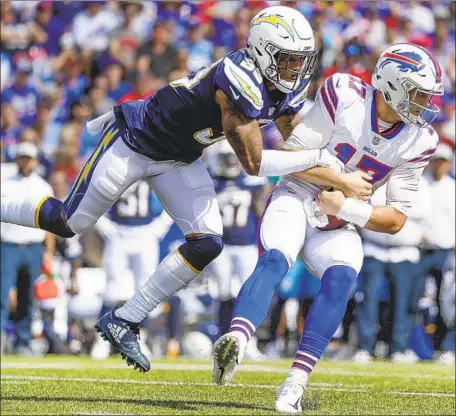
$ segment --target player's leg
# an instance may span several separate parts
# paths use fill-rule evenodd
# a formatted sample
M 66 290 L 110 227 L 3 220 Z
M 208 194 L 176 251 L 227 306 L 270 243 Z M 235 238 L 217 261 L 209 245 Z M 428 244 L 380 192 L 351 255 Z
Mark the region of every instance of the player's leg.
M 274 291 L 289 268 L 294 262 L 304 241 L 306 229 L 306 218 L 301 198 L 296 193 L 289 192 L 287 185 L 277 187 L 271 197 L 260 224 L 259 242 L 264 250 L 260 256 L 254 271 L 246 281 L 239 292 L 229 332 L 220 338 L 214 345 L 214 357 L 213 380 L 216 384 L 221 385 L 228 384 L 244 354 L 246 346 L 258 327 L 266 317 Z
M 128 249 L 124 245 L 124 239 L 118 234 L 106 240 L 105 243 L 102 262 L 106 277 L 106 284 L 103 296 L 103 302 L 99 317 L 103 316 L 107 313 L 120 301 L 125 300 L 119 292 L 122 286 L 122 282 L 125 278 L 127 273 L 127 261 Z M 108 358 L 110 353 L 111 345 L 103 340 L 98 333 L 91 349 L 90 354 L 93 359 L 99 360 Z
M 410 363 L 416 362 L 419 358 L 415 352 L 408 348 L 410 335 L 412 331 L 414 323 L 413 315 L 410 314 L 409 305 L 410 295 L 415 273 L 414 272 L 416 265 L 408 261 L 393 263 L 389 265 L 390 271 L 391 291 L 393 306 L 393 316 L 391 340 L 391 348 L 390 352 L 393 362 Z
M 216 280 L 219 292 L 219 301 L 218 320 L 221 334 L 224 334 L 228 332 L 234 306 L 234 300 L 232 297 L 232 290 L 231 286 L 232 270 L 233 263 L 231 262 L 232 257 L 229 252 L 231 247 L 226 245 L 225 246 L 221 253 L 209 266 L 209 271 Z
M 144 229 L 140 228 L 136 238 L 132 245 L 132 250 L 129 256 L 128 261 L 129 267 L 133 274 L 134 280 L 135 294 L 142 285 L 146 282 L 149 277 L 156 269 L 159 263 L 159 241 L 155 236 L 148 233 L 147 228 Z M 140 344 L 142 352 L 149 358 L 152 358 L 152 353 L 147 345 L 148 331 L 150 320 L 148 317 L 140 324 Z
M 356 310 L 360 312 L 357 317 L 357 336 L 358 349 L 353 358 L 355 361 L 362 362 L 370 361 L 371 357 L 373 356 L 379 324 L 379 306 L 382 286 L 385 278 L 386 267 L 384 263 L 372 257 L 365 257 L 363 266 L 360 275 L 363 297 L 362 301 L 358 305 Z
M 81 171 L 70 193 L 64 202 L 52 197 L 37 198 L 32 189 L 30 195 L 14 195 L 1 199 L 1 221 L 36 228 L 40 228 L 60 236 L 68 238 L 82 232 L 96 223 L 99 217 L 105 213 L 110 207 L 130 185 L 145 175 L 149 163 L 148 159 L 130 150 L 123 142 L 120 136 L 121 132 L 116 121 L 111 120 L 110 124 L 105 128 L 97 147 Z
M 141 322 L 160 302 L 178 291 L 187 285 L 199 275 L 207 265 L 221 253 L 223 245 L 221 236 L 223 229 L 213 182 L 201 160 L 197 160 L 191 164 L 183 166 L 166 173 L 150 178 L 151 185 L 164 208 L 174 220 L 186 238 L 186 242 L 177 249 L 169 253 L 132 299 L 117 312 L 119 316 L 134 322 Z
M 139 325 L 158 304 L 184 287 L 197 277 L 210 262 L 220 254 L 223 246 L 221 236 L 223 228 L 212 180 L 202 162 L 198 160 L 188 165 L 182 165 L 150 178 L 151 184 L 162 205 L 174 220 L 186 237 L 186 242 L 166 256 L 154 272 L 125 305 L 118 309 L 107 314 L 97 322 L 96 327 L 121 353 L 128 363 L 133 364 L 142 371 L 148 371 L 150 364 L 140 352 L 139 343 L 133 336 L 131 327 Z M 119 336 L 110 329 L 114 327 L 126 330 Z M 155 167 L 160 164 L 152 164 L 149 174 L 153 176 Z M 140 353 L 134 356 L 127 353 L 133 349 Z M 129 336 L 124 340 L 126 332 Z
M 321 287 L 315 298 L 307 315 L 304 329 L 292 367 L 288 377 L 277 391 L 276 410 L 296 413 L 302 411 L 300 403 L 309 375 L 327 347 L 331 338 L 342 321 L 351 291 L 361 267 L 363 258 L 363 250 L 360 236 L 355 230 L 346 228 L 332 231 L 321 231 L 309 228 L 307 237 L 300 255 L 311 273 L 322 280 Z
M 232 246 L 232 262 L 234 269 L 234 273 L 239 277 L 241 285 L 244 284 L 247 279 L 253 272 L 256 266 L 258 259 L 258 247 L 255 245 L 248 245 L 244 246 Z M 256 336 L 253 336 L 250 340 L 246 348 L 245 357 L 249 360 L 262 360 L 265 356 L 258 350 L 258 340 Z M 230 320 L 234 310 L 234 298 L 233 300 L 232 307 L 229 314 Z

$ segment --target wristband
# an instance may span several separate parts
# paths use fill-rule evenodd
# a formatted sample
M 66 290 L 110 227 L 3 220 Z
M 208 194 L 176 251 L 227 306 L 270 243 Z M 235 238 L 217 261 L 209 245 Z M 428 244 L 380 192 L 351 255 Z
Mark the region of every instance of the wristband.
M 336 216 L 338 218 L 355 224 L 361 227 L 365 226 L 369 220 L 372 213 L 373 207 L 367 203 L 351 198 L 346 198 L 342 206 Z

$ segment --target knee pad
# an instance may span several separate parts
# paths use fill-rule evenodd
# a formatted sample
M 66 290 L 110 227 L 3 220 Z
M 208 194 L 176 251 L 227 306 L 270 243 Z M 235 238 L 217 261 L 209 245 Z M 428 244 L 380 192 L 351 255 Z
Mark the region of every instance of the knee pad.
M 223 248 L 223 242 L 221 236 L 211 235 L 202 235 L 204 236 L 186 238 L 186 242 L 178 249 L 187 262 L 198 271 L 202 271 L 206 266 L 220 254 Z
M 40 209 L 38 220 L 38 223 L 41 228 L 52 233 L 64 238 L 72 238 L 75 234 L 69 227 L 64 219 L 63 212 L 62 208 L 63 204 L 60 200 L 51 197 L 45 200 Z
M 341 299 L 348 299 L 352 288 L 356 280 L 357 276 L 356 270 L 351 267 L 345 266 L 332 266 L 325 271 L 322 278 L 321 287 L 321 291 L 336 302 Z

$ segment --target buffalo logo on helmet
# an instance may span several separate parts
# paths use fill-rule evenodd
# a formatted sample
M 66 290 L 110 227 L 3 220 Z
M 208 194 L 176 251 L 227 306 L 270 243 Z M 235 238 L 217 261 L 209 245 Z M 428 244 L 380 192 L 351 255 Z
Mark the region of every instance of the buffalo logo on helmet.
M 384 58 L 387 58 L 381 63 L 380 68 L 382 68 L 388 64 L 394 62 L 398 65 L 399 71 L 404 72 L 417 72 L 422 70 L 425 66 L 421 56 L 417 53 L 413 52 L 400 51 L 395 51 L 385 53 Z

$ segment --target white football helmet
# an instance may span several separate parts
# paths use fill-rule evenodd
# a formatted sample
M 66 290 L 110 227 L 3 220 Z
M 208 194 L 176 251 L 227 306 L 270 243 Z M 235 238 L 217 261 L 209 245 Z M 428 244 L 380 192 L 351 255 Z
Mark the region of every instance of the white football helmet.
M 385 49 L 381 54 L 372 77 L 372 85 L 383 94 L 385 100 L 398 114 L 404 123 L 412 123 L 420 127 L 424 127 L 433 121 L 440 110 L 432 101 L 433 96 L 442 95 L 444 90 L 441 80 L 442 73 L 438 62 L 432 54 L 420 46 L 404 43 L 398 43 Z M 429 96 L 428 106 L 419 105 L 416 101 L 417 94 L 425 94 Z M 417 108 L 421 109 L 418 115 L 412 114 L 412 110 Z
M 273 6 L 265 9 L 260 12 L 252 19 L 247 43 L 247 47 L 250 55 L 255 62 L 263 76 L 270 81 L 282 92 L 289 93 L 297 89 L 303 79 L 309 79 L 313 74 L 318 53 L 315 47 L 313 32 L 310 25 L 304 16 L 295 9 L 283 6 Z

